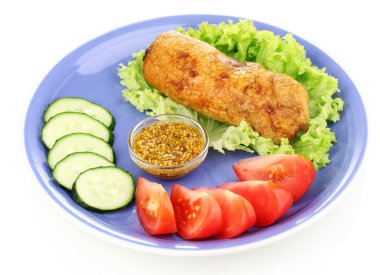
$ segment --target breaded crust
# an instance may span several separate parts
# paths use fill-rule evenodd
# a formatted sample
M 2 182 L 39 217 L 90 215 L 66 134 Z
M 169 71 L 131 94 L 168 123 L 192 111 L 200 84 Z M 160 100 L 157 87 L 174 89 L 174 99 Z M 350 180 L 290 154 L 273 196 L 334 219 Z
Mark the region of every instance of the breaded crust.
M 263 136 L 271 138 L 274 142 L 279 143 L 284 138 L 293 139 L 298 131 L 307 131 L 309 117 L 308 102 L 308 96 L 306 88 L 291 77 L 266 70 L 259 64 L 248 62 L 240 62 L 225 55 L 209 44 L 174 31 L 168 31 L 158 36 L 145 53 L 143 67 L 143 74 L 148 83 L 176 102 L 191 108 L 208 117 L 234 125 L 238 125 L 244 120 Z

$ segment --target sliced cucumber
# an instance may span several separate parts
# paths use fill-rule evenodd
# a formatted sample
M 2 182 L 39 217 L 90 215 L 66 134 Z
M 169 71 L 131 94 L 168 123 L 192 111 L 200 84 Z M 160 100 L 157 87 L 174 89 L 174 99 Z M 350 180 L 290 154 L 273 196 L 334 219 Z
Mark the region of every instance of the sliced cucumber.
M 52 172 L 53 177 L 55 178 L 58 183 L 69 190 L 71 190 L 74 183 L 77 177 L 83 172 L 91 168 L 111 166 L 115 166 L 115 164 L 109 161 L 105 158 L 95 153 L 89 152 L 76 152 L 78 153 L 73 153 L 67 156 L 56 164 Z
M 109 161 L 114 162 L 114 153 L 111 145 L 99 138 L 89 134 L 78 133 L 74 133 L 63 137 L 57 140 L 56 142 L 49 152 L 47 159 L 49 166 L 53 169 L 58 162 L 63 159 L 70 154 L 77 152 L 92 152 L 100 155 L 104 157 Z
M 133 198 L 135 189 L 134 179 L 128 172 L 116 167 L 101 167 L 88 170 L 79 175 L 73 186 L 73 198 L 78 204 L 90 210 L 98 212 L 103 212 L 116 210 L 126 206 L 130 203 Z
M 51 103 L 48 107 L 44 115 L 44 119 L 46 123 L 50 118 L 60 113 L 67 112 L 75 112 L 84 113 L 100 121 L 107 127 L 113 131 L 115 125 L 115 121 L 113 117 L 109 111 L 102 107 L 92 102 L 82 98 L 68 97 L 64 98 L 60 98 Z
M 47 148 L 52 148 L 55 142 L 60 138 L 69 134 L 76 133 L 85 133 L 93 135 L 102 139 L 106 142 L 112 144 L 113 140 L 113 135 L 109 129 L 103 124 L 97 120 L 85 114 L 81 113 L 68 112 L 59 114 L 51 118 L 45 125 L 42 130 L 41 135 L 43 141 Z

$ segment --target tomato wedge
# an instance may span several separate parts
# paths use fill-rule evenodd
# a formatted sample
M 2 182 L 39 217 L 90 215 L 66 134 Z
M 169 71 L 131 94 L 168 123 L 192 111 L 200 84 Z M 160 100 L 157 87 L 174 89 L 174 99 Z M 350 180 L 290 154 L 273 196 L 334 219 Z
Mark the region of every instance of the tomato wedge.
M 227 183 L 217 186 L 217 188 L 226 189 L 246 198 L 250 202 L 254 209 L 256 214 L 256 226 L 264 227 L 273 223 L 289 209 L 293 202 L 291 194 L 285 189 L 269 181 L 246 181 L 242 182 L 235 182 Z
M 290 192 L 276 184 L 271 182 L 269 182 L 270 189 L 271 189 L 276 197 L 278 204 L 278 210 L 277 214 L 278 216 L 276 220 L 280 217 L 287 212 L 288 209 L 292 206 L 293 202 L 293 198 Z
M 215 198 L 221 208 L 223 220 L 223 230 L 216 235 L 215 237 L 223 239 L 232 238 L 239 235 L 254 225 L 256 221 L 256 215 L 254 210 L 251 204 L 243 197 L 232 192 L 228 190 L 215 188 L 205 187 L 199 187 L 192 190 L 201 190 L 206 192 Z
M 149 181 L 142 177 L 139 177 L 136 192 L 136 205 L 137 213 L 140 223 L 145 231 L 149 234 L 153 235 L 173 233 L 177 231 L 176 228 L 175 218 L 173 208 L 169 197 L 162 185 Z
M 207 238 L 216 235 L 222 231 L 223 227 L 223 221 L 221 208 L 215 199 L 205 191 L 201 190 L 190 190 L 178 184 L 173 184 L 171 192 L 171 199 L 174 210 L 178 232 L 180 236 L 186 239 L 194 239 Z
M 296 155 L 274 154 L 275 155 L 262 156 L 245 159 L 239 161 L 232 166 L 237 176 L 240 181 L 265 180 L 269 180 L 288 190 L 293 195 L 293 201 L 298 200 L 308 189 L 311 185 L 315 177 L 315 170 L 313 164 L 307 159 L 301 156 Z

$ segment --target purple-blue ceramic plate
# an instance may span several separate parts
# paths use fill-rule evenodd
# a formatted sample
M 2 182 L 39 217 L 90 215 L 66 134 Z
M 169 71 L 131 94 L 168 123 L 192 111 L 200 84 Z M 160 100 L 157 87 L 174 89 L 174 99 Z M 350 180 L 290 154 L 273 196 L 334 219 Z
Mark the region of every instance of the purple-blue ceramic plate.
M 41 83 L 30 104 L 25 123 L 25 142 L 27 154 L 33 170 L 45 192 L 64 214 L 81 227 L 98 236 L 135 250 L 171 255 L 213 255 L 230 253 L 261 246 L 282 238 L 304 227 L 331 207 L 336 200 L 350 184 L 361 163 L 365 149 L 367 137 L 367 125 L 364 106 L 357 90 L 347 74 L 328 56 L 316 47 L 299 37 L 294 36 L 305 48 L 308 56 L 317 67 L 326 67 L 328 73 L 339 79 L 340 96 L 345 102 L 345 108 L 341 115 L 341 121 L 331 126 L 337 137 L 338 141 L 331 150 L 331 163 L 325 168 L 318 171 L 315 182 L 305 195 L 275 224 L 267 228 L 254 228 L 234 239 L 223 240 L 211 239 L 199 241 L 186 241 L 175 234 L 158 237 L 149 236 L 143 230 L 138 221 L 134 204 L 114 213 L 102 214 L 93 213 L 82 208 L 73 201 L 69 193 L 63 189 L 54 181 L 46 160 L 47 151 L 40 139 L 40 132 L 43 125 L 43 114 L 49 103 L 60 97 L 82 97 L 97 103 L 106 108 L 114 115 L 116 122 L 114 148 L 118 166 L 130 171 L 136 179 L 140 176 L 162 183 L 169 192 L 173 183 L 154 179 L 138 168 L 129 157 L 127 141 L 128 135 L 137 122 L 146 117 L 123 99 L 117 73 L 118 64 L 132 60 L 131 54 L 147 47 L 159 33 L 182 26 L 187 27 L 196 27 L 203 21 L 218 23 L 230 19 L 237 21 L 235 17 L 212 15 L 186 15 L 154 19 L 126 26 L 101 36 L 76 49 L 55 66 Z M 238 160 L 252 155 L 244 152 L 228 152 L 225 156 L 211 149 L 204 163 L 197 170 L 177 182 L 188 187 L 199 186 L 212 186 L 236 179 L 231 166 Z M 255 26 L 259 29 L 267 29 L 281 36 L 285 35 L 287 31 L 256 21 Z

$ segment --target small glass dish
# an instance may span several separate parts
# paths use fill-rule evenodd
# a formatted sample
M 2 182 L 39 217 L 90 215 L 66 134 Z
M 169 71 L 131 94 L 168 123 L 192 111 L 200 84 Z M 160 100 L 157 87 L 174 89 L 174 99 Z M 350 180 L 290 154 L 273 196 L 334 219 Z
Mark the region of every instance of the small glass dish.
M 132 159 L 139 168 L 152 175 L 158 178 L 163 179 L 177 179 L 183 177 L 196 168 L 201 164 L 207 155 L 209 142 L 208 136 L 205 130 L 198 122 L 191 118 L 182 115 L 176 114 L 163 114 L 146 118 L 137 124 L 132 130 L 129 136 L 128 145 L 129 153 Z M 139 156 L 134 150 L 133 146 L 133 142 L 137 134 L 144 128 L 156 122 L 163 122 L 166 121 L 173 121 L 180 122 L 184 123 L 193 128 L 199 132 L 203 139 L 203 148 L 199 154 L 193 159 L 187 162 L 180 165 L 172 166 L 162 166 L 156 165 L 149 163 L 141 158 Z

